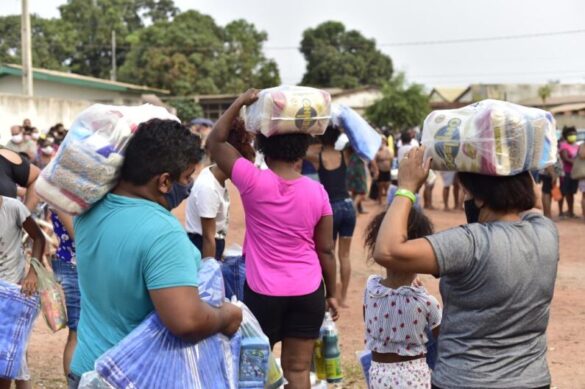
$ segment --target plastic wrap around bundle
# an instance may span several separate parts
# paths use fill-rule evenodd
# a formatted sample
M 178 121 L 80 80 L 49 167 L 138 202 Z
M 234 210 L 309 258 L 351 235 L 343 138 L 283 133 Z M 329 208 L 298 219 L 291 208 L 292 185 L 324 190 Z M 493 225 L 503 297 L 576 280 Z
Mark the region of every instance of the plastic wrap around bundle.
M 37 296 L 27 297 L 23 295 L 19 286 L 0 281 L 0 378 L 9 379 L 22 378 L 22 363 L 25 357 L 26 349 L 35 319 L 39 311 L 39 300 Z
M 61 285 L 55 279 L 53 274 L 44 268 L 40 262 L 36 259 L 32 257 L 31 264 L 34 268 L 37 275 L 38 283 L 38 288 L 43 316 L 49 328 L 54 332 L 64 329 L 67 325 L 67 314 L 64 294 Z
M 339 126 L 343 128 L 349 139 L 351 145 L 355 151 L 360 157 L 371 161 L 374 159 L 381 145 L 381 135 L 367 123 L 365 119 L 352 109 L 343 105 L 333 105 L 332 112 L 332 121 Z
M 275 135 L 291 133 L 305 133 L 313 135 L 320 135 L 325 132 L 331 116 L 331 98 L 328 92 L 314 88 L 298 86 L 281 86 L 260 91 L 256 102 L 245 108 L 245 121 L 247 130 L 256 133 L 261 133 L 268 137 Z
M 237 388 L 241 340 L 241 336 L 239 332 L 230 339 L 220 334 L 214 335 L 196 343 L 185 341 L 171 334 L 161 321 L 157 314 L 153 313 L 118 344 L 109 350 L 96 361 L 95 368 L 102 380 L 116 388 L 205 388 L 232 389 Z M 225 295 L 220 265 L 213 259 L 207 259 L 202 262 L 199 274 L 199 292 L 203 301 L 214 306 L 221 306 Z
M 485 100 L 459 109 L 434 111 L 425 118 L 422 143 L 427 149 L 427 155 L 433 157 L 431 168 L 437 170 L 467 172 L 504 176 L 514 175 L 525 171 L 542 169 L 555 163 L 557 156 L 556 124 L 552 114 L 546 111 L 496 100 Z
M 51 205 L 70 214 L 80 214 L 106 195 L 116 184 L 123 161 L 123 155 L 126 145 L 140 123 L 156 118 L 175 120 L 179 120 L 163 108 L 147 104 L 135 107 L 115 106 L 95 104 L 83 111 L 75 120 L 55 157 L 43 170 L 36 188 L 39 195 Z

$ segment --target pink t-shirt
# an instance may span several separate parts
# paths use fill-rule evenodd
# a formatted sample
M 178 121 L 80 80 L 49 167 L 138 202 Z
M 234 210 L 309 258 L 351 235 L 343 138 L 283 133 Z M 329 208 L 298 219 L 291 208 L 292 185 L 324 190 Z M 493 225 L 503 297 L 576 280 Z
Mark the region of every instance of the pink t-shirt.
M 270 170 L 260 170 L 245 158 L 239 158 L 232 168 L 232 180 L 240 192 L 245 212 L 246 228 L 244 247 L 244 253 L 246 260 L 246 276 L 249 287 L 257 293 L 272 296 L 299 296 L 312 293 L 318 288 L 322 278 L 322 271 L 315 246 L 314 237 L 315 227 L 323 216 L 332 215 L 332 211 L 327 194 L 322 185 L 306 177 L 290 180 L 283 179 Z
M 559 152 L 566 151 L 567 151 L 569 158 L 574 158 L 577 154 L 579 149 L 579 145 L 575 144 L 569 144 L 568 142 L 564 141 L 560 143 Z M 563 160 L 563 165 L 564 171 L 565 173 L 570 175 L 571 172 L 573 167 L 573 163 L 569 162 L 567 162 Z

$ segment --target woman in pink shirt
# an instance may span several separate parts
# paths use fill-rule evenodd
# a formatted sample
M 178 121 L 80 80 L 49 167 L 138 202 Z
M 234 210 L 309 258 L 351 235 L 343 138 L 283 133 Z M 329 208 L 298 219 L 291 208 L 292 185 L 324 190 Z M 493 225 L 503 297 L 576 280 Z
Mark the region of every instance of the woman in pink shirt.
M 246 228 L 244 251 L 246 266 L 246 283 L 244 291 L 244 301 L 256 316 L 263 330 L 270 339 L 271 346 L 282 340 L 281 362 L 289 388 L 310 388 L 309 375 L 314 344 L 318 337 L 327 304 L 334 318 L 338 317 L 337 302 L 335 298 L 335 258 L 333 254 L 333 218 L 328 196 L 322 185 L 300 174 L 300 163 L 305 156 L 310 142 L 310 135 L 304 134 L 275 135 L 269 138 L 257 134 L 258 149 L 264 154 L 268 170 L 260 170 L 242 156 L 227 142 L 232 122 L 243 106 L 251 104 L 257 100 L 257 91 L 251 89 L 239 97 L 220 118 L 208 138 L 207 145 L 213 159 L 223 172 L 227 174 L 240 192 L 245 212 Z
M 579 181 L 571 178 L 572 168 L 580 146 L 576 143 L 577 139 L 577 135 L 575 127 L 564 127 L 562 133 L 563 140 L 561 142 L 559 146 L 560 157 L 563 163 L 563 167 L 565 176 L 561 178 L 561 191 L 564 198 L 567 202 L 567 212 L 566 216 L 573 218 L 577 217 L 574 212 L 574 197 L 577 192 Z M 561 199 L 559 203 L 560 217 L 564 216 L 563 211 L 563 199 Z

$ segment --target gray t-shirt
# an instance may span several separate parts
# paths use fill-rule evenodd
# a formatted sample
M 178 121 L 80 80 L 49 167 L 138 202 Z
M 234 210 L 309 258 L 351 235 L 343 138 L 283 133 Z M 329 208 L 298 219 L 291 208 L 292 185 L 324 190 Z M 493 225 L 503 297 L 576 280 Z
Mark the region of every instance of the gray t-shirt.
M 438 359 L 432 378 L 433 384 L 439 387 L 452 389 L 473 388 L 534 388 L 551 384 L 551 380 L 546 358 L 547 345 L 545 332 L 548 324 L 559 256 L 559 240 L 557 228 L 552 221 L 536 213 L 528 213 L 519 222 L 498 222 L 466 225 L 427 237 L 433 248 L 437 258 L 441 277 L 440 290 L 444 305 L 443 316 L 439 338 Z
M 24 222 L 30 215 L 29 210 L 18 200 L 9 197 L 1 196 L 0 211 L 0 279 L 4 281 L 16 284 L 20 282 L 24 276 L 25 268 L 25 259 L 22 244 L 22 226 Z

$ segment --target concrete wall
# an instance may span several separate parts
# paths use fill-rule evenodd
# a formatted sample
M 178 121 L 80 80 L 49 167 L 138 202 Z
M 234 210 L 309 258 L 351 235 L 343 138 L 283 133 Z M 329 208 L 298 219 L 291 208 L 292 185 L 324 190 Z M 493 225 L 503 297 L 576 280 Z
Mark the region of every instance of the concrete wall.
M 71 100 L 85 100 L 122 105 L 136 105 L 141 103 L 141 95 L 107 90 L 96 89 L 41 80 L 34 80 L 33 88 L 35 97 L 57 98 Z M 20 77 L 10 76 L 0 77 L 0 93 L 11 94 L 18 95 L 22 93 L 22 83 Z
M 0 94 L 0 144 L 4 145 L 8 142 L 10 135 L 10 127 L 15 124 L 21 124 L 25 118 L 29 118 L 34 126 L 38 128 L 42 131 L 47 131 L 50 127 L 59 122 L 63 123 L 66 127 L 70 126 L 77 114 L 93 103 L 85 100 L 71 100 L 56 98 L 49 98 L 35 97 L 31 98 L 18 95 Z

